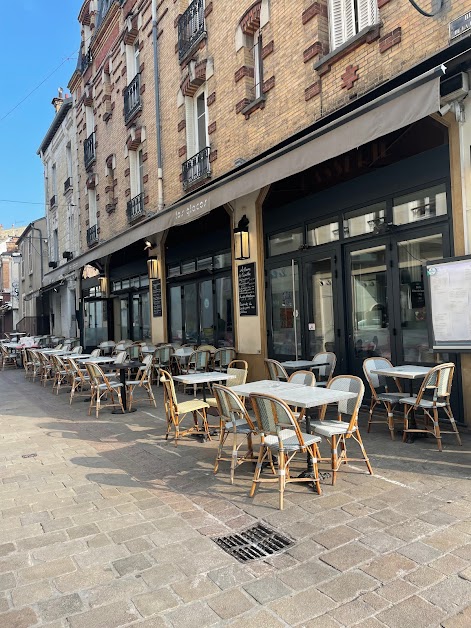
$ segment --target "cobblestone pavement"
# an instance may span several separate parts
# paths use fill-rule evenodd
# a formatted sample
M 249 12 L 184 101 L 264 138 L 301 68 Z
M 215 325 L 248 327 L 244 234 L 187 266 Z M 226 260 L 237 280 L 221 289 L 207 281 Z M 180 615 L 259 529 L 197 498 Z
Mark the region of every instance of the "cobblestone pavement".
M 260 488 L 253 500 L 248 497 L 252 467 L 245 464 L 237 470 L 235 484 L 231 486 L 226 462 L 215 477 L 212 470 L 217 442 L 203 443 L 188 437 L 177 447 L 165 441 L 161 388 L 156 409 L 143 402 L 134 414 L 114 415 L 105 409 L 98 420 L 87 417 L 87 404 L 79 398 L 70 407 L 66 390 L 57 397 L 37 383 L 26 382 L 20 370 L 0 372 L 0 628 L 25 628 L 32 626 L 95 628 L 175 626 L 181 628 L 227 625 L 241 627 L 303 626 L 325 628 L 345 626 L 404 628 L 438 627 L 455 628 L 471 626 L 471 436 L 463 430 L 463 448 L 456 445 L 453 436 L 444 436 L 444 451 L 440 454 L 433 439 L 422 439 L 408 445 L 390 439 L 385 423 L 362 435 L 376 474 L 371 478 L 360 463 L 342 468 L 335 488 L 325 481 L 321 498 L 304 486 L 288 485 L 284 512 L 278 511 L 276 488 Z M 239 530 L 261 519 L 295 540 L 293 547 L 261 562 L 239 563 L 217 546 L 210 537 Z

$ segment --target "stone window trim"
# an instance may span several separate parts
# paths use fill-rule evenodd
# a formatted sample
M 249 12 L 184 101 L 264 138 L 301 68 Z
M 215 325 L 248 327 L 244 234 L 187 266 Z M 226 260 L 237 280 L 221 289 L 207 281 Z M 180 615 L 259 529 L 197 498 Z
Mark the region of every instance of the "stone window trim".
M 236 107 L 236 113 L 238 108 L 240 113 L 244 115 L 246 120 L 248 120 L 253 112 L 259 109 L 264 109 L 266 102 L 266 97 L 264 93 L 260 97 L 252 101 L 248 101 L 248 99 L 245 99 L 239 103 Z
M 325 55 L 313 64 L 313 69 L 317 71 L 321 76 L 330 71 L 333 64 L 334 64 L 357 48 L 365 43 L 369 44 L 379 39 L 381 24 L 375 24 L 366 27 L 360 31 L 355 35 L 331 52 Z
M 260 17 L 262 5 L 262 0 L 257 0 L 245 13 L 239 22 L 242 32 L 247 35 L 253 35 L 256 31 L 260 29 Z
M 206 81 L 207 58 L 199 62 L 191 61 L 188 67 L 188 72 L 182 81 L 180 87 L 183 96 L 193 97 L 198 90 Z

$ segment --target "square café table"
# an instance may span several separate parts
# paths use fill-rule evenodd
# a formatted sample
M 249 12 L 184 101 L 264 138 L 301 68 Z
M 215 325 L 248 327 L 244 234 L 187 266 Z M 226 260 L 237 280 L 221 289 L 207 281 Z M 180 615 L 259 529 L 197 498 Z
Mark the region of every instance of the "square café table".
M 215 372 L 202 372 L 200 373 L 193 373 L 173 376 L 173 379 L 187 385 L 193 385 L 202 384 L 203 400 L 206 401 L 206 383 L 226 381 L 235 377 L 234 375 L 229 375 L 225 373 Z
M 291 370 L 293 371 L 305 369 L 319 368 L 330 365 L 328 362 L 320 363 L 309 360 L 290 360 L 279 363 L 287 370 Z

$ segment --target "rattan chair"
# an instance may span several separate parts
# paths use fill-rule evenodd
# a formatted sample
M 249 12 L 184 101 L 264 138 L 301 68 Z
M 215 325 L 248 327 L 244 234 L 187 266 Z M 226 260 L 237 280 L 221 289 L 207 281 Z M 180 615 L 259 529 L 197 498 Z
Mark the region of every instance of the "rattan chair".
M 323 420 L 312 425 L 316 434 L 326 437 L 331 446 L 331 458 L 321 458 L 321 460 L 330 460 L 332 473 L 332 484 L 335 484 L 337 472 L 342 464 L 357 460 L 365 461 L 369 474 L 373 473 L 366 451 L 363 444 L 358 426 L 358 415 L 364 394 L 364 384 L 358 376 L 341 375 L 332 379 L 327 386 L 328 389 L 355 393 L 355 397 L 337 403 L 337 420 Z M 356 441 L 360 447 L 362 454 L 362 458 L 352 458 L 347 455 L 346 441 L 351 438 Z M 343 420 L 344 416 L 348 417 L 348 421 Z M 338 449 L 340 445 L 340 455 Z
M 234 474 L 237 467 L 244 462 L 253 462 L 253 449 L 252 436 L 259 434 L 245 407 L 238 396 L 227 387 L 218 384 L 214 384 L 213 389 L 220 417 L 220 436 L 218 449 L 213 473 L 217 473 L 220 461 L 230 461 L 230 476 L 231 484 L 234 484 Z M 224 456 L 224 446 L 230 434 L 232 437 L 231 456 Z M 240 456 L 239 451 L 245 441 L 247 444 L 247 451 Z M 237 439 L 240 434 L 243 438 L 239 441 Z
M 230 363 L 236 359 L 236 350 L 231 347 L 224 347 L 216 350 L 213 355 L 212 360 L 212 370 L 220 372 L 226 372 L 228 367 Z
M 27 350 L 27 351 L 29 355 L 32 362 L 32 369 L 31 378 L 33 382 L 35 381 L 37 376 L 39 375 L 40 377 L 41 367 L 41 362 L 38 354 L 36 350 L 30 349 Z
M 0 351 L 1 367 L 3 371 L 7 367 L 11 367 L 18 368 L 17 358 L 19 354 L 15 351 L 9 352 L 0 342 Z
M 371 391 L 371 397 L 368 424 L 368 433 L 372 424 L 384 421 L 373 421 L 373 414 L 374 410 L 377 405 L 384 405 L 387 415 L 387 421 L 390 432 L 391 438 L 394 439 L 394 418 L 393 411 L 395 406 L 401 402 L 401 398 L 405 396 L 400 383 L 397 378 L 390 378 L 371 372 L 375 370 L 381 370 L 385 368 L 390 368 L 394 365 L 384 357 L 372 357 L 364 360 L 363 365 L 363 371 Z M 391 391 L 388 382 L 389 379 L 393 379 L 396 389 Z M 397 419 L 403 421 L 402 416 Z
M 128 409 L 131 410 L 134 397 L 135 390 L 140 388 L 146 391 L 150 404 L 156 407 L 156 403 L 151 385 L 152 367 L 152 355 L 148 355 L 143 360 L 144 366 L 139 367 L 134 380 L 126 380 L 126 390 L 128 406 Z
M 300 370 L 292 373 L 289 377 L 288 382 L 291 383 L 300 384 L 313 387 L 316 386 L 316 379 L 315 374 L 311 371 Z M 292 410 L 293 414 L 298 421 L 302 420 L 304 418 L 305 410 L 303 409 L 299 412 L 297 407 L 293 407 Z
M 71 386 L 70 381 L 70 373 L 66 365 L 61 357 L 55 355 L 51 355 L 52 370 L 53 376 L 53 382 L 52 391 L 58 395 L 60 390 L 61 386 Z
M 53 375 L 52 366 L 49 356 L 41 352 L 38 352 L 38 355 L 40 363 L 40 381 L 45 388 L 48 381 L 53 381 Z
M 180 367 L 182 374 L 192 374 L 204 372 L 207 372 L 211 354 L 209 350 L 198 350 L 193 352 L 190 356 L 187 364 Z M 193 384 L 194 395 L 196 396 L 197 388 L 197 384 Z M 184 391 L 186 391 L 187 385 L 184 385 Z
M 174 353 L 174 349 L 172 345 L 166 345 L 156 348 L 153 355 L 153 371 L 157 376 L 156 378 L 158 386 L 160 383 L 160 378 L 158 375 L 159 369 L 162 368 L 170 372 L 172 363 L 172 357 Z
M 264 361 L 267 374 L 269 379 L 275 381 L 288 381 L 289 378 L 287 373 L 283 366 L 277 361 L 272 359 L 265 359 Z
M 33 373 L 33 361 L 28 349 L 24 348 L 21 352 L 24 371 L 24 375 L 25 379 L 32 379 Z
M 80 368 L 75 361 L 75 359 L 70 356 L 63 361 L 69 364 L 69 370 L 71 378 L 71 388 L 69 402 L 71 405 L 75 396 L 90 396 L 91 381 L 86 368 L 85 370 Z
M 209 407 L 207 403 L 196 398 L 185 402 L 178 402 L 172 375 L 164 369 L 159 369 L 160 377 L 164 387 L 164 403 L 167 422 L 166 441 L 173 429 L 175 433 L 174 438 L 177 447 L 179 438 L 183 437 L 189 434 L 200 434 L 209 440 L 211 439 L 206 417 L 206 409 Z M 182 422 L 189 413 L 193 418 L 193 425 L 182 431 L 180 427 Z M 202 422 L 202 426 L 200 427 L 198 420 L 200 418 Z
M 442 452 L 442 434 L 454 433 L 460 445 L 462 444 L 450 404 L 451 389 L 455 366 L 453 363 L 444 363 L 430 369 L 424 380 L 416 397 L 404 397 L 399 401 L 405 405 L 403 440 L 406 440 L 408 434 L 420 432 L 434 435 L 437 441 L 438 450 Z M 422 428 L 410 426 L 409 419 L 411 412 L 415 415 L 419 409 L 423 411 L 425 423 Z M 451 422 L 452 430 L 442 430 L 439 425 L 439 409 L 444 411 L 447 419 Z M 432 428 L 429 427 L 431 420 Z
M 124 414 L 121 391 L 122 387 L 122 382 L 110 381 L 99 366 L 91 362 L 86 362 L 85 365 L 89 375 L 91 384 L 91 390 L 92 394 L 90 402 L 88 414 L 91 415 L 91 409 L 95 406 L 96 414 L 96 418 L 98 418 L 101 407 L 120 407 Z M 107 399 L 109 403 L 102 403 L 102 399 Z M 114 396 L 116 392 L 118 402 L 115 402 Z
M 247 379 L 248 369 L 248 363 L 243 360 L 233 360 L 229 365 L 227 370 L 227 374 L 232 378 L 228 379 L 225 385 L 228 388 L 245 384 Z M 216 408 L 218 407 L 216 397 L 210 397 L 206 399 L 209 406 Z
M 263 483 L 277 483 L 279 490 L 279 508 L 283 509 L 285 485 L 289 482 L 314 482 L 318 494 L 321 494 L 317 461 L 319 457 L 318 444 L 321 440 L 320 436 L 302 433 L 288 405 L 283 401 L 273 396 L 262 394 L 251 394 L 250 397 L 257 421 L 259 431 L 261 435 L 260 449 L 249 497 L 253 497 L 258 484 Z M 297 453 L 308 454 L 312 462 L 314 477 L 305 477 L 291 474 L 291 462 Z M 263 464 L 268 461 L 273 472 L 278 477 L 272 478 L 260 477 Z
M 71 353 L 75 355 L 76 354 L 82 354 L 83 350 L 83 348 L 81 345 L 77 345 L 72 349 Z
M 100 357 L 101 353 L 101 352 L 100 348 L 95 348 L 97 349 L 92 350 L 90 355 L 92 356 L 90 357 Z
M 107 355 L 111 354 L 114 350 L 116 343 L 113 341 L 102 341 L 98 346 L 98 347 L 103 355 Z
M 328 363 L 323 366 L 315 367 L 316 377 L 316 386 L 322 387 L 326 387 L 332 379 L 335 370 L 337 358 L 333 352 L 319 352 L 313 357 L 312 362 L 320 364 Z

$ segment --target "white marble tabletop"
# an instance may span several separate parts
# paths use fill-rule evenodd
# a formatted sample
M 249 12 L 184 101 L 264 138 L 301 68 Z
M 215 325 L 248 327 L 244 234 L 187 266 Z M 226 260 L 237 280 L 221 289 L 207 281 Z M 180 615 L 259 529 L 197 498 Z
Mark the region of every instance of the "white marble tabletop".
M 291 360 L 289 361 L 285 361 L 280 363 L 285 369 L 290 370 L 294 370 L 308 368 L 329 366 L 329 362 L 319 363 L 308 360 Z
M 96 364 L 100 364 L 113 363 L 116 359 L 113 357 L 108 357 L 104 356 L 92 357 L 88 355 L 80 355 L 75 358 L 77 362 L 91 362 Z M 74 357 L 72 354 L 66 357 Z
M 242 385 L 231 387 L 231 390 L 240 396 L 248 396 L 253 393 L 267 394 L 272 395 L 281 399 L 289 405 L 305 408 L 310 408 L 354 398 L 356 397 L 356 393 L 333 390 L 309 386 L 287 382 L 277 382 L 270 380 L 262 380 Z
M 174 355 L 178 357 L 189 357 L 195 350 L 189 347 L 183 347 L 174 351 Z
M 389 377 L 409 379 L 414 379 L 423 378 L 429 371 L 431 367 L 425 367 L 414 365 L 403 365 L 399 366 L 381 369 L 372 369 L 372 373 Z
M 194 384 L 199 384 L 222 381 L 226 381 L 235 377 L 234 375 L 228 375 L 227 373 L 213 372 L 203 372 L 201 373 L 193 373 L 175 376 L 172 378 L 175 380 L 189 385 Z

